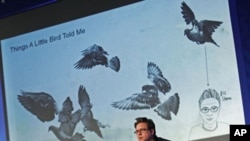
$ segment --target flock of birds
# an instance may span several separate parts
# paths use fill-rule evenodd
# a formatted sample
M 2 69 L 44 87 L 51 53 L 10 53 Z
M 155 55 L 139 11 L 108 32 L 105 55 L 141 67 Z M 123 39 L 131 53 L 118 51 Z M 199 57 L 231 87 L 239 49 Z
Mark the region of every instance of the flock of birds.
M 28 111 L 37 117 L 42 122 L 48 122 L 54 120 L 58 114 L 58 121 L 60 124 L 58 127 L 53 125 L 49 126 L 48 130 L 53 132 L 56 137 L 61 141 L 86 141 L 82 133 L 75 132 L 76 125 L 81 122 L 83 126 L 83 131 L 94 131 L 98 137 L 103 138 L 100 128 L 110 127 L 108 125 L 104 125 L 94 118 L 92 111 L 92 104 L 88 93 L 83 85 L 80 85 L 78 92 L 78 99 L 79 107 L 75 112 L 70 97 L 66 98 L 62 105 L 62 109 L 58 110 L 57 103 L 51 94 L 44 92 L 29 92 L 21 91 L 21 94 L 17 97 L 22 106 Z M 177 92 L 162 103 L 158 93 L 165 95 L 171 90 L 171 86 L 167 79 L 163 75 L 161 69 L 153 62 L 148 62 L 147 67 L 147 78 L 150 80 L 152 84 L 146 84 L 141 86 L 141 92 L 134 93 L 129 97 L 125 99 L 111 103 L 111 106 L 117 109 L 124 110 L 141 110 L 155 108 L 154 111 L 161 117 L 166 120 L 172 120 L 171 113 L 177 115 L 180 103 L 180 98 Z M 193 28 L 185 29 L 184 33 L 188 39 L 198 44 L 202 44 L 209 42 L 219 47 L 219 46 L 212 38 L 212 34 L 215 30 L 223 22 L 217 21 L 203 20 L 198 22 L 193 12 L 185 2 L 181 2 L 181 12 L 185 20 L 186 24 L 191 24 Z M 109 54 L 100 46 L 95 44 L 90 47 L 82 51 L 82 58 L 74 64 L 75 69 L 91 69 L 96 66 L 100 65 L 111 69 L 117 72 L 120 70 L 120 61 L 117 56 L 109 57 Z
M 90 98 L 88 93 L 83 85 L 79 85 L 78 98 L 79 108 L 74 112 L 73 104 L 69 96 L 64 101 L 62 105 L 62 109 L 58 110 L 58 104 L 55 100 L 51 94 L 44 92 L 28 92 L 22 91 L 22 95 L 18 95 L 18 100 L 23 106 L 27 110 L 37 117 L 41 122 L 47 122 L 51 121 L 55 119 L 56 115 L 58 115 L 58 122 L 60 123 L 59 127 L 53 125 L 49 126 L 48 130 L 53 132 L 56 137 L 61 141 L 86 141 L 81 133 L 77 132 L 75 134 L 75 130 L 77 123 L 81 122 L 83 126 L 83 132 L 89 131 L 94 132 L 101 138 L 103 138 L 102 132 L 101 132 L 100 128 L 104 128 L 109 127 L 109 125 L 105 125 L 100 122 L 94 118 L 92 111 L 92 103 L 90 102 Z

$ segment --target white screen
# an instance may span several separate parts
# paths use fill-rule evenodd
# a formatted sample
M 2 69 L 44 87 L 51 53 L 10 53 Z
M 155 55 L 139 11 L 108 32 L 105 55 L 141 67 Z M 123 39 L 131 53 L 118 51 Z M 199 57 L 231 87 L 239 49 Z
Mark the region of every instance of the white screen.
M 203 122 L 200 120 L 198 100 L 204 90 L 210 88 L 217 90 L 221 97 L 221 107 L 218 121 L 229 124 L 244 124 L 244 116 L 234 43 L 229 10 L 228 1 L 222 0 L 215 2 L 207 0 L 202 2 L 198 0 L 186 1 L 186 3 L 193 11 L 197 20 L 212 20 L 224 22 L 213 32 L 212 37 L 220 47 L 218 47 L 211 43 L 198 44 L 189 40 L 184 34 L 184 30 L 192 26 L 185 23 L 181 10 L 181 0 L 171 1 L 162 0 L 156 1 L 150 0 L 129 5 L 65 23 L 21 35 L 6 39 L 1 41 L 4 79 L 9 135 L 11 141 L 56 141 L 56 137 L 52 132 L 48 132 L 48 126 L 53 125 L 59 127 L 58 114 L 52 121 L 42 122 L 20 104 L 17 98 L 21 91 L 34 92 L 45 92 L 51 94 L 57 103 L 58 109 L 62 110 L 62 104 L 67 96 L 73 101 L 74 111 L 80 108 L 78 101 L 78 90 L 80 85 L 84 85 L 89 95 L 94 118 L 108 126 L 100 128 L 103 138 L 99 137 L 96 133 L 89 131 L 84 132 L 82 122 L 77 123 L 75 131 L 83 134 L 86 140 L 99 141 L 121 141 L 136 140 L 134 133 L 134 126 L 135 118 L 143 116 L 153 119 L 156 125 L 157 135 L 171 140 L 184 141 L 189 139 L 191 128 Z M 163 75 L 171 85 L 170 91 L 165 94 L 158 93 L 159 98 L 162 103 L 177 92 L 180 99 L 177 115 L 171 113 L 171 119 L 167 120 L 159 116 L 154 110 L 157 106 L 149 109 L 125 110 L 112 107 L 113 102 L 119 101 L 141 92 L 141 87 L 146 84 L 154 85 L 147 77 L 147 62 L 154 62 L 161 70 Z M 101 46 L 112 57 L 117 56 L 120 61 L 120 68 L 117 72 L 107 67 L 98 65 L 88 69 L 75 69 L 74 64 L 83 57 L 80 52 L 95 44 Z M 194 138 L 204 138 L 224 135 L 223 129 L 208 135 L 204 132 Z M 58 40 L 51 39 L 58 36 Z

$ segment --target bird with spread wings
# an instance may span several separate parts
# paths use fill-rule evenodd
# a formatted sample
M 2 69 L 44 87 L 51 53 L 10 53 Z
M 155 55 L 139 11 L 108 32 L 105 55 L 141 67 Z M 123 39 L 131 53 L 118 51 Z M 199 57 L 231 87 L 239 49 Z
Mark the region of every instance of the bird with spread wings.
M 171 90 L 171 86 L 167 79 L 164 77 L 162 72 L 158 66 L 156 64 L 152 62 L 148 62 L 147 67 L 148 78 L 153 84 L 154 85 L 149 85 L 147 84 L 142 86 L 141 91 L 142 92 L 134 93 L 133 95 L 122 100 L 116 101 L 112 103 L 111 104 L 112 107 L 123 110 L 141 110 L 155 108 L 154 111 L 161 117 L 166 120 L 171 120 L 171 112 L 177 115 L 179 109 L 180 99 L 178 93 L 176 93 L 168 98 L 168 99 L 161 103 L 161 101 L 159 97 L 159 92 L 160 92 L 164 95 Z
M 214 41 L 214 40 L 212 37 L 213 32 L 223 23 L 221 21 L 209 20 L 204 20 L 198 21 L 196 18 L 194 13 L 190 7 L 184 2 L 182 2 L 181 5 L 181 12 L 185 21 L 187 25 L 191 24 L 192 26 L 192 28 L 184 30 L 184 35 L 186 35 L 188 39 L 199 44 L 203 44 L 207 42 L 208 42 L 212 43 L 218 47 L 220 46 Z

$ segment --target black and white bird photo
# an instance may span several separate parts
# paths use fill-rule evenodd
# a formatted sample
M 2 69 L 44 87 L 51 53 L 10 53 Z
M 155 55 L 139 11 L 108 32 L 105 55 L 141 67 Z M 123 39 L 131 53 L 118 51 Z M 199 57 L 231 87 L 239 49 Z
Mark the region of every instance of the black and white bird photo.
M 49 122 L 56 119 L 59 123 L 59 125 L 50 125 L 47 130 L 50 131 L 55 135 L 58 140 L 63 141 L 86 141 L 84 135 L 85 132 L 95 132 L 98 137 L 103 138 L 102 133 L 100 129 L 101 128 L 111 127 L 107 124 L 103 124 L 94 118 L 92 110 L 92 103 L 90 103 L 90 98 L 84 86 L 80 84 L 78 92 L 78 108 L 74 111 L 73 102 L 70 97 L 66 97 L 66 98 L 62 104 L 62 109 L 58 110 L 58 104 L 55 100 L 52 95 L 44 92 L 29 92 L 21 91 L 21 95 L 17 97 L 21 105 L 28 111 L 38 118 L 42 123 Z M 76 126 L 79 122 L 83 124 L 77 126 L 82 126 L 83 130 L 75 132 Z
M 131 141 L 136 139 L 133 126 L 136 118 L 143 116 L 153 119 L 157 127 L 157 135 L 175 141 L 187 141 L 190 127 L 199 122 L 199 98 L 207 83 L 211 86 L 227 92 L 224 98 L 232 98 L 222 102 L 221 106 L 226 106 L 220 115 L 222 122 L 235 123 L 244 122 L 244 116 L 241 117 L 242 101 L 237 62 L 228 2 L 224 0 L 215 1 L 203 0 L 176 0 L 161 0 L 155 1 L 141 1 L 98 13 L 54 26 L 18 36 L 4 39 L 1 49 L 2 54 L 4 86 L 4 102 L 6 110 L 10 141 Z M 29 47 L 22 52 L 21 48 L 31 43 L 61 34 L 61 40 L 50 42 L 37 46 Z M 73 31 L 75 35 L 65 39 L 62 34 Z M 84 29 L 84 34 L 77 34 L 77 29 Z M 16 48 L 21 49 L 16 52 Z M 235 113 L 233 117 L 231 113 Z
M 105 51 L 103 47 L 95 44 L 87 48 L 82 51 L 82 55 L 83 57 L 78 61 L 74 64 L 74 65 L 76 69 L 91 69 L 94 67 L 99 65 L 104 66 L 113 70 L 117 72 L 120 70 L 120 61 L 118 57 L 116 56 L 109 58 L 109 55 L 107 51 Z
M 55 100 L 51 94 L 43 92 L 31 92 L 21 91 L 21 93 L 22 94 L 18 95 L 18 100 L 25 109 L 37 117 L 40 121 L 45 122 L 52 121 L 58 113 L 57 104 Z
M 84 126 L 83 129 L 84 132 L 89 131 L 96 133 L 100 138 L 104 138 L 103 137 L 102 133 L 100 129 L 101 128 L 109 127 L 109 125 L 105 125 L 100 122 L 96 119 L 94 117 L 92 110 L 92 106 L 93 106 L 90 102 L 90 98 L 88 93 L 87 93 L 86 89 L 82 84 L 79 88 L 78 93 L 78 102 L 81 108 L 81 116 L 80 120 Z
M 184 35 L 186 35 L 188 39 L 194 42 L 199 45 L 204 45 L 205 58 L 206 74 L 206 85 L 208 86 L 210 85 L 209 78 L 209 74 L 208 69 L 209 71 L 208 62 L 208 55 L 205 43 L 211 43 L 217 47 L 220 47 L 213 38 L 212 35 L 219 26 L 223 23 L 222 21 L 212 20 L 208 20 L 206 19 L 198 21 L 196 18 L 194 13 L 190 7 L 184 2 L 182 2 L 181 5 L 181 12 L 182 16 L 184 19 L 186 24 L 189 25 L 191 24 L 191 28 L 188 28 L 184 30 Z
M 158 90 L 164 94 L 165 94 L 171 90 L 171 86 L 167 79 L 163 76 L 163 74 L 161 70 L 156 64 L 152 62 L 148 62 L 147 68 L 148 76 L 147 76 L 149 80 L 153 83 Z
M 192 27 L 184 30 L 184 35 L 186 35 L 188 39 L 198 44 L 211 43 L 218 47 L 220 47 L 219 46 L 212 37 L 212 35 L 219 26 L 223 23 L 222 21 L 210 20 L 205 19 L 203 20 L 198 21 L 196 18 L 194 13 L 190 7 L 184 2 L 182 2 L 181 5 L 181 12 L 185 21 L 188 26 L 190 23 Z
M 160 104 L 160 100 L 158 96 L 158 92 L 157 88 L 153 85 L 143 85 L 142 88 L 141 92 L 134 93 L 133 95 L 125 99 L 118 101 L 112 103 L 111 105 L 116 108 L 124 110 L 131 110 L 146 109 L 150 109 Z
M 171 90 L 171 86 L 167 79 L 164 77 L 162 72 L 160 68 L 153 62 L 148 62 L 147 67 L 147 78 L 154 84 L 152 85 L 147 84 L 142 86 L 141 91 L 136 93 L 132 94 L 132 96 L 125 98 L 125 99 L 113 102 L 111 104 L 112 107 L 123 110 L 137 110 L 150 109 L 155 108 L 154 111 L 161 117 L 166 120 L 171 120 L 171 113 L 177 115 L 179 109 L 180 99 L 178 93 L 176 93 L 163 102 L 162 103 L 159 97 L 159 93 L 161 93 L 164 95 Z
M 53 132 L 56 137 L 61 141 L 87 141 L 83 139 L 85 137 L 80 133 L 78 132 L 74 133 L 76 127 L 78 122 L 80 121 L 81 113 L 80 109 L 76 110 L 72 115 L 73 107 L 73 105 L 71 100 L 68 96 L 64 102 L 63 101 L 63 106 L 61 111 L 59 111 L 58 120 L 60 123 L 59 127 L 52 125 L 49 126 L 48 130 Z

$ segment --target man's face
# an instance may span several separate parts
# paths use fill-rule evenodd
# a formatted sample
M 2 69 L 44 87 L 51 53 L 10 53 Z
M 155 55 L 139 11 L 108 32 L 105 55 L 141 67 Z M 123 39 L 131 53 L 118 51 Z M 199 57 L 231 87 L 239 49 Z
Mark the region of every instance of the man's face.
M 220 108 L 219 105 L 220 107 L 218 100 L 217 100 L 214 98 L 207 98 L 209 99 L 205 99 L 201 104 L 200 111 L 200 115 L 202 119 L 205 124 L 211 124 L 215 123 L 218 117 Z
M 140 123 L 138 124 L 137 124 L 135 133 L 137 137 L 137 140 L 140 141 L 153 141 L 154 134 L 154 130 L 153 129 L 149 130 L 147 126 L 147 123 Z

